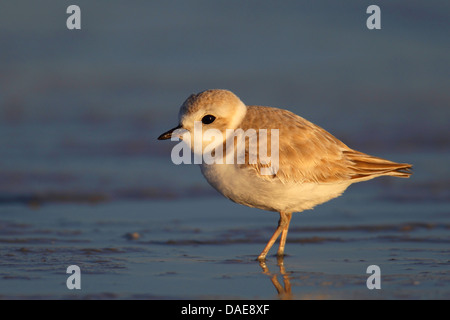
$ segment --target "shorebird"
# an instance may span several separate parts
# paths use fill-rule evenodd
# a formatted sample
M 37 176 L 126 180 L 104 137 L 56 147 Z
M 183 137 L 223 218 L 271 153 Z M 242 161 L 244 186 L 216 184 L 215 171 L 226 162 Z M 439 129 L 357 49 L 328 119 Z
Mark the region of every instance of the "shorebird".
M 277 256 L 283 256 L 290 222 L 294 212 L 300 212 L 314 207 L 339 196 L 352 184 L 382 176 L 389 176 L 406 178 L 410 176 L 412 165 L 405 163 L 398 163 L 373 156 L 352 149 L 322 128 L 289 111 L 277 108 L 260 106 L 247 106 L 234 94 L 227 90 L 213 89 L 190 95 L 180 107 L 178 126 L 160 135 L 158 139 L 184 140 L 194 152 L 204 154 L 208 150 L 208 155 L 225 160 L 233 159 L 236 161 L 216 161 L 212 163 L 200 162 L 201 171 L 208 183 L 223 195 L 236 203 L 265 210 L 278 212 L 280 216 L 278 226 L 267 244 L 258 257 L 260 261 L 265 260 L 270 249 L 281 234 Z M 240 138 L 248 138 L 248 143 L 244 143 L 242 162 L 235 160 L 238 143 L 233 142 Z M 259 148 L 263 142 L 268 144 L 268 153 L 278 155 L 268 162 L 266 157 L 262 157 Z M 214 132 L 214 141 L 201 135 L 209 130 Z M 251 148 L 251 137 L 257 137 L 258 148 Z M 200 127 L 200 139 L 193 140 Z M 260 132 L 265 132 L 264 138 Z

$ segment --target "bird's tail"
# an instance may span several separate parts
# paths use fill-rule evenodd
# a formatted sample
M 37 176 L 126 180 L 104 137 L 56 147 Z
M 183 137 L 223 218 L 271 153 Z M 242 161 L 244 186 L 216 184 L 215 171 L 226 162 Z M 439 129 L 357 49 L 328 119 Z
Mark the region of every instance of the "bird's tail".
M 380 176 L 391 176 L 404 178 L 408 178 L 412 173 L 412 165 L 405 163 L 397 163 L 377 157 L 366 154 L 354 150 L 345 151 L 347 158 L 353 164 L 349 167 L 352 170 L 351 179 L 359 181 L 368 180 Z

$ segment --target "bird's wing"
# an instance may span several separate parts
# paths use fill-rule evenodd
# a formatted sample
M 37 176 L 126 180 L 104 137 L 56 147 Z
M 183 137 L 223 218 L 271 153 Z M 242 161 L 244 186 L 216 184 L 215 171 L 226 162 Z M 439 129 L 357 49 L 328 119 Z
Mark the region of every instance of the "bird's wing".
M 245 131 L 251 129 L 255 130 L 259 143 L 264 142 L 267 146 L 267 156 L 271 159 L 271 163 L 264 162 L 264 157 L 261 158 L 260 149 L 251 148 L 247 142 L 245 149 L 245 163 L 237 164 L 242 169 L 254 170 L 264 180 L 278 179 L 284 183 L 304 183 L 308 182 L 323 183 L 333 183 L 352 180 L 352 182 L 367 180 L 380 175 L 409 176 L 407 164 L 400 164 L 361 153 L 352 149 L 320 127 L 293 113 L 286 110 L 267 107 L 249 106 L 245 117 L 239 128 Z M 278 166 L 276 166 L 276 157 L 272 157 L 271 149 L 278 147 Z M 267 133 L 266 141 L 260 129 L 266 129 Z M 276 133 L 272 129 L 278 129 L 278 143 L 276 143 Z

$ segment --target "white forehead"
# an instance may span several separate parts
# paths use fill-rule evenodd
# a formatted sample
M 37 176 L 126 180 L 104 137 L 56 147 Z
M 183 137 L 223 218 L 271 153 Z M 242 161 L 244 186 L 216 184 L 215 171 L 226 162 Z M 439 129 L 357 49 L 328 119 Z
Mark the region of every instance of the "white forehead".
M 180 123 L 186 126 L 193 125 L 193 121 L 200 121 L 206 115 L 210 114 L 218 118 L 227 119 L 229 123 L 236 123 L 235 119 L 240 121 L 246 112 L 246 107 L 240 99 L 231 92 L 226 90 L 219 90 L 215 89 L 205 91 L 198 94 L 194 94 L 188 97 L 181 107 L 179 113 L 179 119 Z

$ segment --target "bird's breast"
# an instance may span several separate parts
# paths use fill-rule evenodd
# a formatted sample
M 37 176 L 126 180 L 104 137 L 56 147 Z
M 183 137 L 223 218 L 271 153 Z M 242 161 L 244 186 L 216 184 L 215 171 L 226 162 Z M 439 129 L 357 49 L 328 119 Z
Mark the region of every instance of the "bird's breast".
M 272 180 L 260 178 L 252 169 L 245 169 L 233 164 L 201 164 L 201 170 L 208 183 L 223 195 L 233 201 L 240 204 L 265 210 L 274 211 L 298 212 L 312 208 L 317 205 L 341 195 L 351 183 L 322 184 L 316 183 L 283 183 L 276 178 Z

